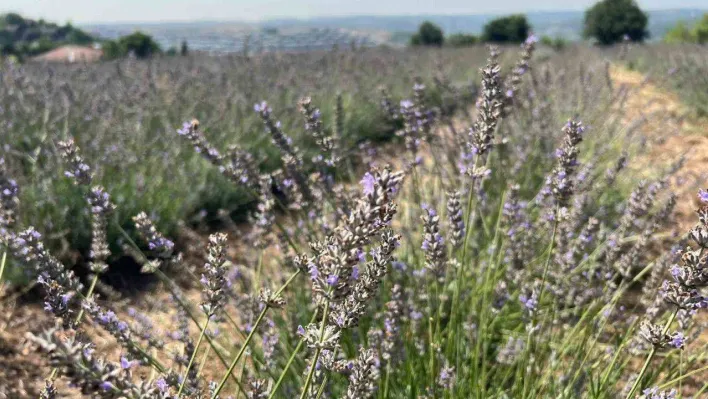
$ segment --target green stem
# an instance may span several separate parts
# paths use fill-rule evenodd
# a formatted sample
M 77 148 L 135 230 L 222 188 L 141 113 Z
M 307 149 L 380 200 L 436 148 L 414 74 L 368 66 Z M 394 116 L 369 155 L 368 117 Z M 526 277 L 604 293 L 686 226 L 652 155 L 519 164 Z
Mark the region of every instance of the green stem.
M 321 399 L 321 398 L 324 393 L 326 386 L 328 382 L 329 374 L 327 374 L 323 379 L 322 383 L 321 383 L 316 396 L 316 399 Z M 335 348 L 333 358 L 337 358 L 338 348 Z
M 275 396 L 280 386 L 284 380 L 286 375 L 290 368 L 293 363 L 296 356 L 304 345 L 304 339 L 300 339 L 298 343 L 277 380 L 268 398 L 269 399 L 273 399 Z
M 197 372 L 197 376 L 201 375 L 203 369 L 207 359 L 209 355 L 212 348 L 211 346 L 207 346 L 205 352 L 205 353 L 199 366 L 199 368 Z
M 272 389 L 268 399 L 273 399 L 275 396 L 286 375 L 293 363 L 296 356 L 302 348 L 304 344 L 304 339 L 300 339 L 298 343 L 293 352 L 289 358 L 285 366 Z M 316 319 L 319 309 L 316 309 L 314 313 L 310 322 L 311 324 Z
M 226 382 L 231 375 L 233 370 L 245 351 L 256 332 L 266 313 L 269 308 L 270 307 L 266 305 L 261 312 L 258 317 L 246 340 L 243 344 L 239 352 L 228 368 L 226 373 L 220 382 L 217 388 L 212 395 L 211 399 L 215 399 L 223 388 Z
M 541 286 L 538 298 L 539 305 L 542 304 L 542 301 L 549 269 L 551 263 L 558 227 L 558 220 L 559 216 L 558 207 L 555 208 L 554 215 L 554 225 L 548 251 L 548 255 L 545 263 L 542 277 Z
M 388 361 L 386 367 L 386 372 L 384 384 L 384 398 L 388 397 L 389 386 L 390 368 L 390 361 Z
M 663 384 L 659 386 L 659 389 L 662 390 L 666 388 L 691 376 L 705 371 L 708 371 L 708 366 L 707 366 L 702 367 L 702 368 L 694 370 L 674 379 Z
M 558 207 L 554 211 L 554 222 L 552 234 L 548 249 L 548 253 L 544 267 L 542 278 L 540 291 L 538 297 L 538 304 L 542 305 L 543 296 L 547 278 L 553 254 L 558 227 L 558 220 L 559 216 Z M 531 322 L 532 325 L 527 336 L 526 356 L 523 363 L 523 368 L 525 371 L 530 356 L 533 349 L 532 335 L 533 327 L 536 321 L 536 316 L 535 312 Z M 528 375 L 524 380 L 522 397 L 525 397 L 528 385 L 531 381 Z
M 639 374 L 632 387 L 629 393 L 625 399 L 629 399 L 633 397 L 634 394 L 639 387 L 642 379 L 647 370 L 650 363 L 656 352 L 656 348 L 657 347 L 653 346 L 649 353 Z M 677 315 L 679 308 L 678 310 L 678 306 L 675 311 L 671 315 L 669 319 L 665 325 L 662 331 L 662 336 L 666 334 L 674 320 Z
M 204 336 L 205 332 L 206 331 L 210 321 L 210 317 L 208 317 L 200 333 L 198 340 L 194 349 L 187 367 L 185 371 L 184 376 L 180 385 L 177 393 L 177 397 L 180 397 L 186 382 L 188 378 L 189 372 L 193 364 L 195 358 L 199 349 Z
M 0 261 L 0 293 L 1 295 L 4 288 L 4 285 L 2 281 L 2 277 L 4 273 L 5 266 L 7 257 L 7 252 L 6 249 L 3 253 L 2 258 Z
M 90 286 L 85 297 L 89 300 L 92 295 L 94 290 L 97 283 L 99 277 L 98 273 L 95 273 L 90 285 Z M 79 313 L 76 319 L 76 324 L 78 325 L 81 321 L 84 313 L 84 309 L 82 308 L 79 312 Z
M 321 345 L 316 349 L 315 355 L 312 360 L 305 384 L 301 394 L 300 399 L 304 399 L 307 395 L 307 392 L 312 381 L 316 367 L 317 361 L 318 361 L 322 351 Z M 329 315 L 330 302 L 328 300 L 325 307 L 321 324 L 320 328 L 320 332 L 319 343 L 322 343 L 324 336 L 325 328 L 327 323 L 327 319 Z

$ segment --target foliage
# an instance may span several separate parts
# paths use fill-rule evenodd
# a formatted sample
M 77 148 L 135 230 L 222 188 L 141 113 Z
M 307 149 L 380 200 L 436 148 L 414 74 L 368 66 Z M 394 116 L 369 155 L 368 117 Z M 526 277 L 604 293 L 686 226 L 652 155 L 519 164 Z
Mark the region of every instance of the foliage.
M 647 26 L 648 22 L 648 16 L 639 7 L 634 0 L 601 0 L 585 12 L 583 33 L 586 38 L 594 38 L 600 45 L 609 45 L 620 42 L 626 39 L 636 42 L 643 42 L 648 36 Z
M 412 36 L 410 40 L 411 45 L 416 46 L 435 46 L 439 47 L 443 45 L 444 41 L 444 36 L 442 30 L 436 25 L 431 22 L 427 21 L 421 24 L 417 33 Z
M 42 20 L 38 21 L 24 18 L 20 14 L 10 13 L 0 15 L 0 55 L 14 55 L 22 58 L 37 55 L 63 45 L 73 44 L 78 45 L 90 45 L 98 40 L 87 33 L 68 24 L 62 26 Z
M 476 35 L 459 33 L 451 35 L 445 40 L 445 44 L 451 47 L 462 47 L 471 46 L 475 45 L 479 43 L 479 39 Z
M 186 40 L 183 40 L 180 47 L 180 55 L 183 56 L 187 56 L 189 52 L 188 44 Z
M 705 13 L 700 21 L 690 26 L 684 21 L 680 21 L 672 28 L 667 32 L 663 40 L 668 43 L 688 43 L 703 44 L 708 43 L 708 13 Z
M 517 14 L 498 18 L 489 22 L 484 26 L 482 36 L 483 41 L 495 43 L 520 43 L 528 38 L 531 28 L 525 15 L 521 14 Z
M 161 53 L 160 46 L 155 42 L 151 36 L 138 31 L 122 37 L 114 41 L 108 41 L 103 44 L 104 56 L 109 59 L 124 57 L 131 55 L 140 58 L 147 58 Z
M 558 51 L 563 50 L 568 45 L 568 41 L 561 37 L 557 37 L 553 38 L 548 36 L 542 36 L 540 40 L 541 44 L 552 48 Z

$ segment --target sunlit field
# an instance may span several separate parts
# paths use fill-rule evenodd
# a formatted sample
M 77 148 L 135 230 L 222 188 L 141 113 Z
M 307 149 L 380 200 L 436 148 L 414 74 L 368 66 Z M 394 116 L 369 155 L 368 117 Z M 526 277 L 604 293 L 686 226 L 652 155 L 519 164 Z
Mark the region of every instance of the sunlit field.
M 144 398 L 699 398 L 706 397 L 708 343 L 705 333 L 707 299 L 708 195 L 699 177 L 687 183 L 683 172 L 687 158 L 654 156 L 658 138 L 647 136 L 645 127 L 661 126 L 663 115 L 629 112 L 643 92 L 615 78 L 618 71 L 646 74 L 648 83 L 676 95 L 686 112 L 677 116 L 694 122 L 705 116 L 708 58 L 704 47 L 648 45 L 602 49 L 580 44 L 553 49 L 530 38 L 520 46 L 474 46 L 466 48 L 379 48 L 314 52 L 117 60 L 90 64 L 4 63 L 0 68 L 0 250 L 4 286 L 2 306 L 8 317 L 4 331 L 20 339 L 33 360 L 0 375 L 0 397 L 63 397 Z M 11 380 L 24 375 L 21 386 Z

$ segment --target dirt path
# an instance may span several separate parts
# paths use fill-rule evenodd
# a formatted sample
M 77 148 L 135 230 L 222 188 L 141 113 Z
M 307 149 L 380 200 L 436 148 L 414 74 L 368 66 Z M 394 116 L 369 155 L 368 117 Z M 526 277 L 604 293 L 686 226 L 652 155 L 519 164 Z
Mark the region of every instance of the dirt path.
M 647 80 L 643 74 L 616 67 L 612 67 L 611 72 L 613 83 L 618 90 L 627 89 L 627 97 L 624 112 L 625 123 L 629 124 L 641 118 L 646 118 L 647 122 L 640 127 L 640 134 L 648 141 L 647 154 L 640 154 L 639 167 L 643 169 L 673 164 L 683 156 L 685 161 L 671 182 L 673 192 L 677 195 L 677 205 L 674 217 L 679 231 L 685 231 L 696 223 L 695 210 L 698 204 L 697 189 L 704 188 L 708 171 L 708 120 L 692 118 L 688 108 L 684 105 L 676 94 L 660 87 Z

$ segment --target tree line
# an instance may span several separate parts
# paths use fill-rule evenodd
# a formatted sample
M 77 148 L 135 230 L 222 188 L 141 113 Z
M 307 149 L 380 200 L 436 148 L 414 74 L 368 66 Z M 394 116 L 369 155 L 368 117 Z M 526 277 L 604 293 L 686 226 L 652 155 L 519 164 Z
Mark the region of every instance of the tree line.
M 603 0 L 598 2 L 586 11 L 584 17 L 583 36 L 601 45 L 609 45 L 628 40 L 638 42 L 644 41 L 649 36 L 647 28 L 648 16 L 637 4 L 634 0 Z M 479 43 L 521 43 L 529 37 L 531 32 L 531 26 L 524 14 L 515 14 L 494 19 L 487 23 L 479 36 L 461 33 L 455 34 L 445 37 L 441 28 L 433 23 L 428 21 L 423 23 L 411 39 L 410 44 L 414 46 L 441 46 L 445 45 L 456 47 L 473 45 Z M 565 44 L 563 39 L 543 37 L 541 42 L 556 47 L 560 47 Z

